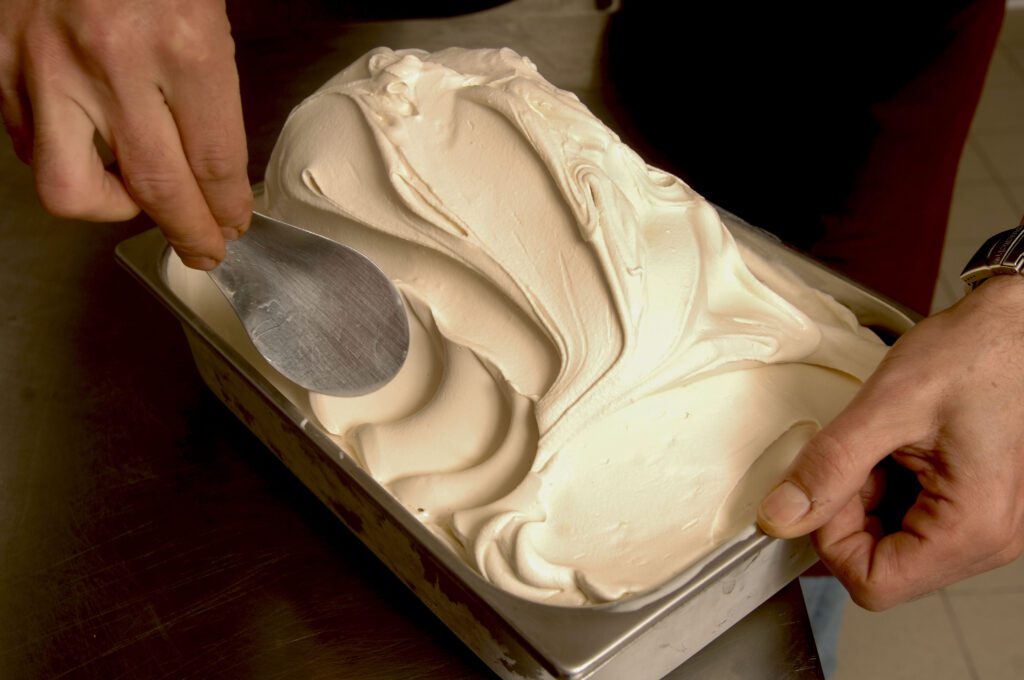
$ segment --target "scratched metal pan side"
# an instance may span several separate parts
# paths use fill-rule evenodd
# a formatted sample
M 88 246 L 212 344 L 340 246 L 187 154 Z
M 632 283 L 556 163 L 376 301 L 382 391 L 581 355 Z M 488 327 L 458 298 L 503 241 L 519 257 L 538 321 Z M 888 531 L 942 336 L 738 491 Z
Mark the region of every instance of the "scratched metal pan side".
M 176 316 L 183 325 L 200 374 L 214 393 L 341 519 L 476 653 L 502 677 L 518 677 L 525 667 L 552 677 L 582 677 L 579 672 L 600 665 L 608 654 L 622 645 L 651 618 L 650 609 L 611 616 L 605 612 L 541 605 L 499 591 L 463 562 L 348 456 L 327 433 L 303 414 L 296 402 L 285 395 L 218 334 L 171 289 L 166 272 L 170 250 L 156 229 L 124 241 L 116 250 L 119 261 Z M 301 432 L 301 441 L 296 441 L 295 432 Z
M 669 611 L 702 591 L 709 583 L 730 570 L 733 561 L 762 548 L 768 537 L 755 537 L 728 553 L 715 556 L 701 573 L 669 596 L 637 611 L 626 612 L 546 606 L 511 596 L 486 582 L 445 547 L 416 519 L 337 447 L 335 442 L 221 337 L 172 290 L 165 275 L 170 250 L 157 230 L 152 230 L 121 243 L 116 254 L 124 266 L 176 315 L 183 324 L 200 373 L 209 387 L 330 508 L 499 675 L 506 675 L 509 658 L 516 659 L 517 672 L 531 666 L 554 677 L 587 677 Z M 694 654 L 719 631 L 702 625 L 687 648 Z M 458 585 L 447 589 L 460 595 L 454 601 L 433 587 L 440 569 Z M 383 536 L 365 532 L 366 527 L 388 525 L 412 538 L 404 543 L 385 531 Z M 469 625 L 459 611 L 472 610 L 475 622 L 485 622 L 483 626 Z M 345 491 L 354 481 L 365 497 L 359 498 Z M 304 433 L 304 442 L 293 441 L 296 428 Z M 429 559 L 431 568 L 408 568 Z M 446 609 L 456 610 L 456 616 L 446 616 Z M 685 659 L 681 657 L 673 659 L 673 667 Z M 320 465 L 325 456 L 331 466 Z
M 308 486 L 501 677 L 555 677 L 588 678 L 618 677 L 630 670 L 630 677 L 657 677 L 678 665 L 800 573 L 815 557 L 806 542 L 781 542 L 758 533 L 719 550 L 688 580 L 668 594 L 632 611 L 616 611 L 607 607 L 583 608 L 553 607 L 526 601 L 494 588 L 463 563 L 336 445 L 335 441 L 280 391 L 212 330 L 168 285 L 166 274 L 168 248 L 155 229 L 122 243 L 118 249 L 119 260 L 181 320 L 204 378 L 213 391 L 254 430 L 300 479 Z M 784 263 L 810 282 L 850 306 L 859 306 L 858 316 L 899 335 L 913 322 L 905 313 L 816 263 L 790 251 L 749 225 L 734 222 L 730 227 L 740 241 L 771 260 Z M 262 419 L 280 423 L 262 423 L 242 401 L 263 402 Z M 365 527 L 381 525 L 386 529 L 368 533 Z
M 378 484 L 341 452 L 336 443 L 219 336 L 169 287 L 165 271 L 170 251 L 162 236 L 154 229 L 120 243 L 116 251 L 118 260 L 180 320 L 201 377 L 219 399 L 309 488 L 430 608 L 501 677 L 558 677 L 563 675 L 538 652 L 494 608 L 465 583 L 474 574 L 449 551 L 431 550 L 435 542 L 425 527 L 409 514 Z
M 505 675 L 511 657 L 518 672 L 530 666 L 554 677 L 584 677 L 604 662 L 665 612 L 701 589 L 708 580 L 729 569 L 730 555 L 718 557 L 709 569 L 668 598 L 635 612 L 614 613 L 584 608 L 552 607 L 524 600 L 495 588 L 459 559 L 336 445 L 335 441 L 296 406 L 294 393 L 291 400 L 223 339 L 172 290 L 165 273 L 170 251 L 158 231 L 152 230 L 121 243 L 116 253 L 121 263 L 181 321 L 201 375 L 213 392 L 329 507 L 456 633 L 501 675 Z M 484 622 L 480 627 L 467 622 L 462 611 L 473 611 L 473 622 Z M 441 571 L 447 578 L 441 593 L 435 584 Z M 302 431 L 304 441 L 295 442 L 294 431 Z M 746 544 L 745 550 L 757 549 L 758 542 Z M 375 532 L 366 529 L 383 526 L 388 529 Z M 411 538 L 403 542 L 395 532 Z

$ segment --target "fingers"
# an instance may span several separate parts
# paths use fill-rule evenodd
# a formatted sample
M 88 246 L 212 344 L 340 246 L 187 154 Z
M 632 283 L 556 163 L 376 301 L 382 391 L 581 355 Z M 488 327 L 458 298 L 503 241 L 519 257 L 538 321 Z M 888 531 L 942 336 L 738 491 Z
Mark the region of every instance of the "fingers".
M 868 515 L 855 498 L 814 535 L 814 542 L 822 561 L 844 585 L 858 604 L 864 608 L 880 611 L 905 601 L 934 591 L 956 581 L 1006 563 L 1019 553 L 1006 549 L 1007 542 L 986 512 L 973 512 L 948 499 L 923 492 L 904 519 L 902 531 L 885 535 L 877 518 Z
M 907 443 L 907 428 L 881 390 L 866 384 L 861 392 L 841 414 L 806 444 L 779 484 L 763 501 L 758 511 L 758 522 L 764 531 L 777 537 L 790 538 L 807 534 L 820 527 L 840 512 L 852 499 L 856 500 L 868 481 L 874 466 L 891 452 Z
M 1022 455 L 1020 415 L 1024 402 L 1018 365 L 1006 360 L 1017 346 L 1003 339 L 1019 336 L 999 332 L 1016 318 L 1001 310 L 1002 297 L 988 305 L 989 298 L 969 296 L 964 303 L 915 327 L 898 342 L 847 409 L 806 446 L 786 474 L 781 486 L 765 499 L 758 519 L 767 532 L 788 538 L 814 530 L 813 540 L 823 562 L 843 583 L 860 606 L 880 610 L 1006 563 L 1024 551 L 1024 459 Z M 1002 395 L 997 409 L 988 398 L 995 388 Z M 1000 327 L 989 334 L 981 333 L 994 318 Z M 875 464 L 891 452 L 885 466 Z M 995 338 L 977 345 L 976 338 Z
M 97 221 L 117 221 L 131 218 L 142 208 L 153 218 L 187 266 L 208 270 L 214 268 L 224 256 L 223 237 L 187 160 L 175 122 L 156 88 L 139 86 L 127 97 L 124 106 L 114 106 L 108 134 L 121 171 L 121 178 L 106 170 L 94 142 L 95 126 L 92 119 L 77 103 L 61 95 L 44 90 L 31 93 L 36 104 L 33 159 L 37 191 L 45 208 L 56 216 Z
M 225 252 L 224 240 L 218 224 L 211 213 L 185 154 L 175 121 L 157 90 L 144 90 L 127 99 L 122 109 L 125 119 L 113 121 L 113 148 L 118 160 L 124 184 L 132 198 L 157 222 L 169 242 L 187 266 L 205 270 L 213 269 L 223 259 Z
M 139 209 L 117 177 L 106 170 L 93 142 L 95 127 L 89 116 L 73 101 L 55 93 L 41 92 L 35 95 L 33 165 L 37 192 L 45 208 L 55 216 L 98 221 L 117 221 L 129 219 L 138 213 Z
M 224 257 L 224 237 L 234 238 L 247 227 L 252 197 L 246 177 L 247 159 L 232 41 L 223 3 L 100 3 L 57 4 L 25 3 L 18 22 L 9 19 L 11 6 L 0 4 L 6 19 L 0 28 L 0 110 L 21 158 L 31 159 L 43 204 L 56 215 L 100 221 L 126 219 L 142 208 L 155 220 L 187 265 L 210 270 Z M 106 171 L 93 140 L 97 131 L 118 160 L 121 177 Z
M 851 499 L 835 516 L 814 533 L 814 543 L 824 565 L 841 580 L 859 606 L 879 611 L 1010 561 L 1021 553 L 1020 512 L 1012 479 L 993 479 L 993 475 L 951 472 L 934 452 L 923 456 L 898 453 L 873 471 L 874 481 L 868 483 L 858 496 Z
M 918 531 L 902 531 L 886 535 L 881 518 L 870 514 L 874 500 L 874 490 L 869 488 L 878 484 L 877 480 L 868 484 L 862 493 L 852 498 L 822 527 L 814 533 L 813 541 L 823 565 L 842 582 L 857 604 L 870 610 L 879 611 L 919 595 L 930 592 L 944 584 L 936 569 L 942 562 L 928 563 L 939 558 L 935 553 L 942 544 L 927 540 Z
M 252 193 L 247 174 L 247 152 L 237 72 L 230 54 L 230 37 L 216 48 L 228 53 L 205 68 L 193 68 L 178 72 L 165 91 L 168 105 L 176 123 L 189 167 L 214 219 L 227 239 L 236 238 L 247 229 L 251 217 Z

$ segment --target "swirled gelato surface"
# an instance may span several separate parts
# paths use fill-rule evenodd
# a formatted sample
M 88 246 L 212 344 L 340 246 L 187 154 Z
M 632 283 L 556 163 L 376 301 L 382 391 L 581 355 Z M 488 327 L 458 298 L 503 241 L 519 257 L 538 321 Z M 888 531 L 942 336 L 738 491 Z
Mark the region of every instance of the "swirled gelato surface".
M 526 599 L 572 605 L 618 600 L 659 586 L 752 523 L 757 505 L 805 441 L 845 405 L 886 350 L 843 306 L 736 245 L 713 208 L 677 178 L 649 166 L 571 95 L 544 81 L 530 61 L 508 50 L 452 50 L 438 52 L 374 50 L 332 79 L 291 113 L 267 171 L 265 206 L 272 215 L 324 234 L 368 254 L 395 282 L 407 302 L 413 332 L 409 358 L 396 380 L 375 394 L 353 399 L 310 394 L 312 411 L 367 471 L 486 579 Z M 337 214 L 357 220 L 362 228 L 341 227 Z

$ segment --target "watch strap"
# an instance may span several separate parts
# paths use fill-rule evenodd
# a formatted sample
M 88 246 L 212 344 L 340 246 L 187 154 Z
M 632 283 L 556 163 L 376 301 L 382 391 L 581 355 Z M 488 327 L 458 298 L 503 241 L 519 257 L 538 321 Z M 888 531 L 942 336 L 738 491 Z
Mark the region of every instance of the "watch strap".
M 1024 222 L 1021 225 L 990 237 L 974 255 L 961 273 L 961 277 L 970 291 L 989 278 L 996 275 L 1024 273 Z

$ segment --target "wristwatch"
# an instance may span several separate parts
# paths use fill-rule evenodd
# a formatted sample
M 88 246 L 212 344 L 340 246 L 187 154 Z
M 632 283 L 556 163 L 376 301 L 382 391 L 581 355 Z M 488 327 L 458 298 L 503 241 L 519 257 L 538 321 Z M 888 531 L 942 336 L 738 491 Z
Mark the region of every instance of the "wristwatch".
M 974 255 L 963 270 L 960 276 L 967 286 L 968 291 L 972 290 L 992 276 L 1006 274 L 1024 274 L 1024 218 L 1021 225 L 990 237 Z

